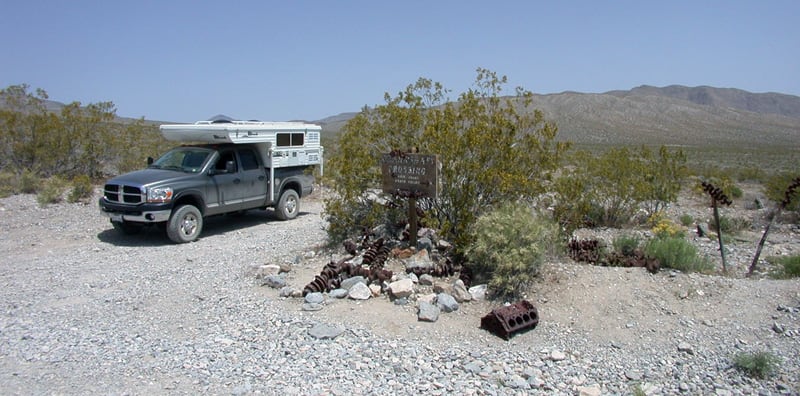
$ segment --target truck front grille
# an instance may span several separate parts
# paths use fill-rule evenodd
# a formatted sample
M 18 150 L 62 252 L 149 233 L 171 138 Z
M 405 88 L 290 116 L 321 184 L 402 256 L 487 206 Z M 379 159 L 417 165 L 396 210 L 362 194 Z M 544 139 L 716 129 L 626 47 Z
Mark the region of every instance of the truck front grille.
M 106 184 L 104 187 L 104 196 L 107 201 L 128 204 L 138 204 L 144 201 L 144 189 L 137 186 L 122 185 L 114 184 Z

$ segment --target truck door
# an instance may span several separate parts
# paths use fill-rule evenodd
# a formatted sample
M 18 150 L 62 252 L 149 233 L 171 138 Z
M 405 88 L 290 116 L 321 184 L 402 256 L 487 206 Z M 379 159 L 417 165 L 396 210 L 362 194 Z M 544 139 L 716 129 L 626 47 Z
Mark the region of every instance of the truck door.
M 210 193 L 216 198 L 216 204 L 209 203 L 209 209 L 211 213 L 222 213 L 232 211 L 239 210 L 243 201 L 243 193 L 241 176 L 239 173 L 239 165 L 237 160 L 235 151 L 231 149 L 222 151 L 214 165 L 214 172 L 212 179 L 215 191 Z M 233 167 L 232 171 L 227 168 L 227 162 L 233 162 Z
M 267 177 L 264 166 L 262 166 L 259 160 L 258 153 L 250 147 L 241 147 L 238 151 L 241 168 L 240 167 L 243 208 L 255 208 L 265 206 L 268 190 Z

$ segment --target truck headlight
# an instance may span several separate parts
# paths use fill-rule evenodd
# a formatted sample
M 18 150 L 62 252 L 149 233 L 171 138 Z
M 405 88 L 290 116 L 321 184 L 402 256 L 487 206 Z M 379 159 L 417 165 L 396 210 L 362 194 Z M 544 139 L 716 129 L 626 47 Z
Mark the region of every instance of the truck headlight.
M 147 203 L 162 203 L 171 201 L 173 194 L 172 188 L 168 187 L 156 187 L 152 188 L 147 188 Z

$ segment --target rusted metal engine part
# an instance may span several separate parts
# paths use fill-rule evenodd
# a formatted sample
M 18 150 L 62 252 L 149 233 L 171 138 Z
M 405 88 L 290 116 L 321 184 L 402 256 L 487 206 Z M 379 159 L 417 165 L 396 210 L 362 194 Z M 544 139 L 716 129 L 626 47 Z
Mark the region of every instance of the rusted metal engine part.
M 359 247 L 353 241 L 345 241 L 344 246 L 346 251 L 352 255 L 337 262 L 331 261 L 321 271 L 303 290 L 303 295 L 313 292 L 328 292 L 339 287 L 343 280 L 355 276 L 361 276 L 373 283 L 379 283 L 391 279 L 393 273 L 383 268 L 391 249 L 385 243 L 382 237 L 369 244 L 367 235 L 365 235 L 361 243 L 362 247 L 366 246 L 366 250 L 362 256 L 362 265 L 354 265 L 348 261 L 354 258 L 358 253 Z
M 732 202 L 724 193 L 721 189 L 716 187 L 712 184 L 708 182 L 703 181 L 701 184 L 705 192 L 707 193 L 714 199 L 718 202 L 727 206 L 731 206 Z
M 568 251 L 569 257 L 576 261 L 581 262 L 598 263 L 602 257 L 602 251 L 600 242 L 597 240 L 581 240 L 573 239 L 568 242 Z
M 646 268 L 647 271 L 651 273 L 657 273 L 660 268 L 660 263 L 658 259 L 647 257 L 640 249 L 635 249 L 632 255 L 627 255 L 617 252 L 613 252 L 607 255 L 605 263 L 600 263 L 604 265 L 622 267 L 641 267 Z
M 508 341 L 515 334 L 535 328 L 539 321 L 538 312 L 536 308 L 531 303 L 526 300 L 522 300 L 514 304 L 495 309 L 485 316 L 481 318 L 481 323 L 480 327 Z
M 360 265 L 355 265 L 346 261 L 353 258 L 348 257 L 338 262 L 330 261 L 323 269 L 311 282 L 304 287 L 303 291 L 303 295 L 314 292 L 327 292 L 340 287 L 341 283 L 346 279 L 355 276 L 361 276 L 369 280 L 370 283 L 379 283 L 391 279 L 393 272 L 382 268 L 367 268 Z
M 462 267 L 454 265 L 450 258 L 445 258 L 443 263 L 436 263 L 432 266 L 428 267 L 417 267 L 407 268 L 406 271 L 408 273 L 413 273 L 418 277 L 424 274 L 428 274 L 437 277 L 444 277 L 451 276 L 457 273 Z

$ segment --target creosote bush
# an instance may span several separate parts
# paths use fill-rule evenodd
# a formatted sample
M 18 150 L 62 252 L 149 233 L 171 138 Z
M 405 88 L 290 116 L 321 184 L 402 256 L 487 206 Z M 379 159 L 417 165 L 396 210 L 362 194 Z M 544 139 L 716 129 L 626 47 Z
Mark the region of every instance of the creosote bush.
M 678 236 L 662 236 L 649 240 L 644 249 L 646 256 L 658 259 L 662 268 L 671 268 L 687 272 L 709 272 L 713 270 L 713 266 L 707 259 L 698 257 L 698 252 L 696 247 L 682 237 Z
M 63 193 L 64 193 L 66 184 L 64 180 L 57 176 L 53 176 L 45 181 L 43 185 L 37 193 L 37 201 L 41 207 L 51 204 L 61 202 Z
M 93 186 L 88 176 L 84 175 L 76 176 L 72 181 L 72 187 L 67 198 L 69 203 L 81 202 L 85 201 L 92 196 L 93 192 Z
M 771 353 L 762 351 L 761 352 L 749 353 L 739 353 L 734 358 L 734 366 L 738 369 L 755 378 L 763 379 L 772 375 L 776 370 L 780 362 L 780 358 Z
M 558 237 L 558 230 L 552 220 L 534 213 L 530 207 L 521 203 L 508 203 L 479 217 L 472 228 L 475 243 L 466 249 L 467 264 L 477 282 L 488 280 L 488 286 L 493 296 L 500 298 L 518 298 L 531 283 L 537 274 L 547 255 L 552 253 Z
M 408 151 L 411 147 L 420 154 L 436 155 L 440 164 L 440 185 L 438 198 L 420 198 L 417 206 L 426 212 L 428 226 L 436 229 L 460 250 L 471 244 L 469 229 L 477 217 L 501 203 L 521 199 L 530 200 L 544 192 L 546 183 L 559 167 L 563 153 L 569 148 L 569 143 L 556 142 L 557 126 L 546 121 L 542 112 L 531 108 L 534 94 L 519 87 L 510 95 L 503 93 L 507 78 L 485 69 L 478 69 L 474 86 L 451 101 L 447 96 L 449 92 L 441 84 L 422 78 L 395 96 L 385 95 L 385 104 L 364 109 L 344 126 L 334 156 L 328 156 L 326 166 L 326 183 L 335 190 L 325 199 L 325 211 L 329 225 L 328 235 L 331 243 L 336 243 L 369 227 L 373 227 L 386 217 L 382 211 L 391 209 L 377 203 L 387 198 L 381 191 L 381 155 L 395 150 Z

